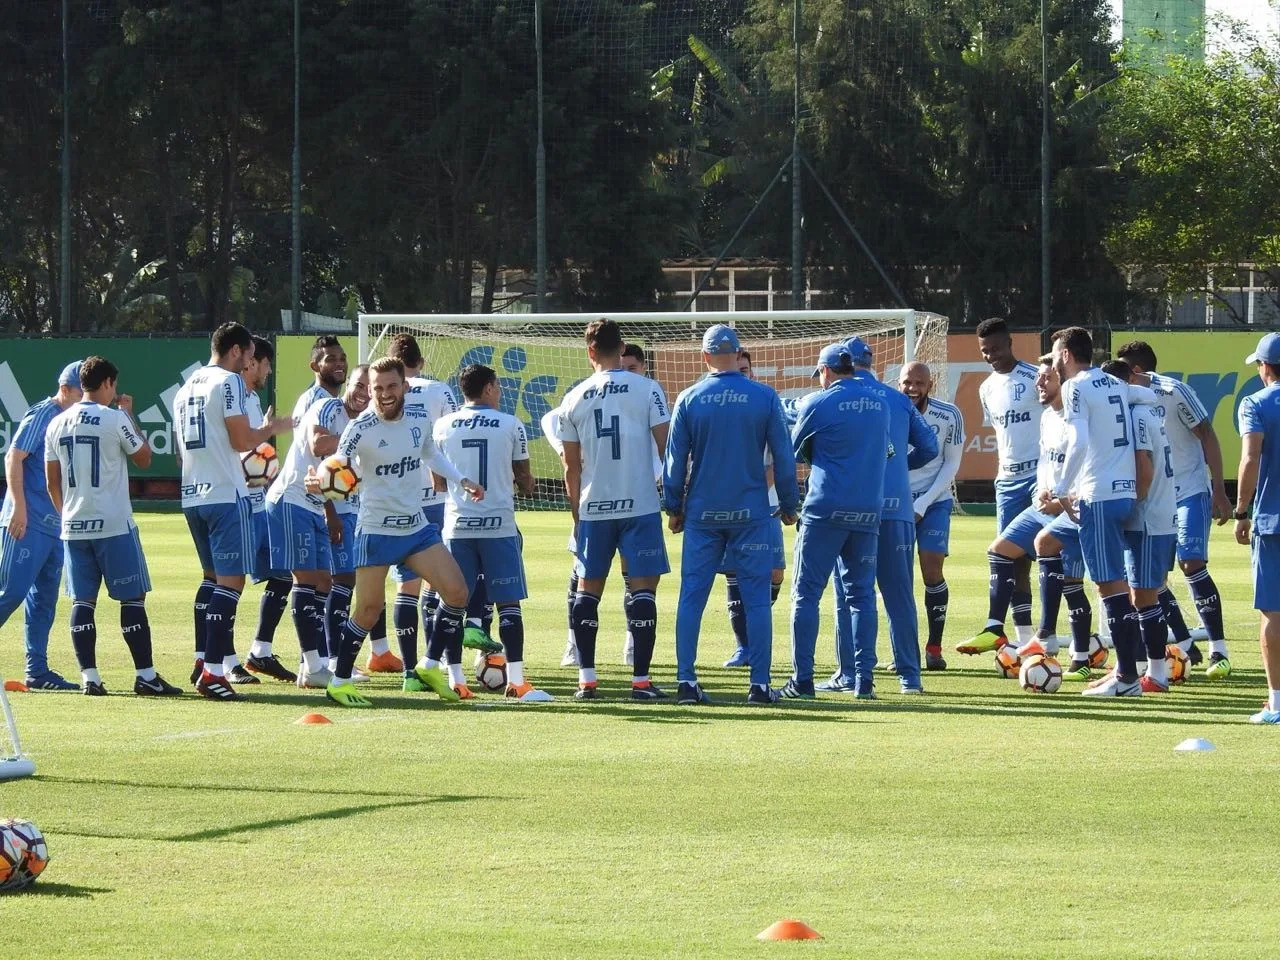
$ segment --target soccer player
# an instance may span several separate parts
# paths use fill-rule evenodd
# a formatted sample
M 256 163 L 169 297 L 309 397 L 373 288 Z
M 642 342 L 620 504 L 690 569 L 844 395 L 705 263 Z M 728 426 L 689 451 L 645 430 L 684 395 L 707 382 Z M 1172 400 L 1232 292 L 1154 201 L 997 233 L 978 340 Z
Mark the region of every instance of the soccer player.
M 62 523 L 48 493 L 43 464 L 46 430 L 53 419 L 82 398 L 79 374 L 80 360 L 67 364 L 59 374 L 56 394 L 33 405 L 23 416 L 5 459 L 6 491 L 0 513 L 0 627 L 25 603 L 25 682 L 29 689 L 50 690 L 76 690 L 80 687 L 49 668 L 47 658 L 49 635 L 56 612 L 57 596 L 63 568 L 63 550 L 59 538 Z
M 628 628 L 634 639 L 632 699 L 659 699 L 665 695 L 650 682 L 649 671 L 656 638 L 656 590 L 661 576 L 669 571 L 657 490 L 651 471 L 654 447 L 666 449 L 669 414 L 663 390 L 655 381 L 621 369 L 623 341 L 617 322 L 602 318 L 587 325 L 584 335 L 589 361 L 596 372 L 570 391 L 562 403 L 559 428 L 566 489 L 574 521 L 580 576 L 571 609 L 571 624 L 580 661 L 577 700 L 598 699 L 595 658 L 600 600 L 615 553 L 619 554 L 632 584 L 630 598 L 626 603 Z
M 821 596 L 834 568 L 843 585 L 842 594 L 855 636 L 861 629 L 860 619 L 874 616 L 874 590 L 882 510 L 884 506 L 884 480 L 891 452 L 889 403 L 854 376 L 854 362 L 845 343 L 835 343 L 821 349 L 816 372 L 823 390 L 801 399 L 791 437 L 796 458 L 807 460 L 811 468 L 796 540 L 791 623 L 793 674 L 780 692 L 787 698 L 814 699 L 813 672 Z M 860 699 L 875 698 L 868 677 L 854 695 Z
M 771 704 L 779 698 L 769 685 L 772 656 L 772 617 L 769 585 L 773 564 L 773 518 L 765 462 L 768 453 L 779 470 L 779 519 L 789 525 L 795 522 L 799 499 L 794 457 L 778 395 L 771 387 L 745 377 L 739 369 L 740 342 L 733 329 L 718 323 L 704 333 L 701 356 L 711 374 L 681 393 L 673 409 L 663 482 L 663 502 L 672 532 L 683 532 L 682 571 L 676 621 L 676 643 L 680 705 L 708 702 L 696 675 L 697 644 L 703 615 L 716 572 L 723 564 L 734 571 L 744 618 L 751 672 L 747 703 Z
M 240 373 L 255 347 L 249 331 L 236 322 L 220 325 L 211 336 L 211 362 L 193 374 L 179 389 L 174 402 L 175 429 L 182 470 L 182 508 L 201 563 L 203 578 L 195 597 L 194 616 L 196 656 L 193 676 L 197 692 L 211 700 L 228 701 L 243 699 L 225 678 L 224 657 L 234 648 L 233 637 L 236 611 L 246 575 L 252 568 L 255 551 L 251 504 L 240 456 L 274 435 L 292 428 L 291 418 L 276 418 L 268 408 L 262 427 L 252 428 L 248 421 L 245 383 Z
M 165 681 L 154 669 L 150 626 L 144 600 L 151 587 L 148 570 L 129 500 L 128 461 L 146 469 L 153 453 L 132 417 L 132 397 L 117 393 L 118 369 L 102 356 L 91 356 L 82 363 L 79 375 L 84 398 L 53 419 L 46 433 L 44 455 L 47 492 L 60 516 L 68 589 L 73 603 L 70 618 L 71 636 L 87 696 L 105 696 L 107 692 L 97 668 L 95 608 L 100 588 L 105 581 L 108 595 L 120 603 L 120 627 L 136 669 L 134 692 L 140 696 L 177 696 L 183 692 Z
M 499 410 L 503 392 L 496 373 L 487 366 L 472 364 L 459 373 L 459 386 L 466 403 L 459 412 L 440 418 L 434 425 L 434 443 L 458 470 L 472 472 L 487 493 L 482 501 L 475 501 L 456 483 L 449 484 L 443 531 L 446 547 L 457 563 L 466 584 L 473 584 L 482 576 L 487 599 L 496 605 L 499 634 L 507 664 L 506 697 L 522 702 L 548 702 L 555 698 L 533 686 L 524 675 L 524 626 L 520 602 L 528 597 L 522 554 L 522 539 L 516 526 L 514 498 L 516 488 L 526 497 L 533 494 L 534 485 L 525 430 L 517 417 Z M 464 699 L 471 697 L 459 662 L 448 665 L 452 687 Z
M 954 502 L 952 484 L 960 466 L 966 440 L 963 417 L 958 407 L 932 396 L 934 377 L 926 364 L 916 361 L 904 365 L 900 375 L 900 389 L 914 404 L 937 439 L 940 447 L 939 456 L 908 473 L 917 530 L 919 564 L 925 591 L 925 604 L 929 635 L 925 650 L 925 670 L 946 670 L 941 647 L 949 602 L 949 589 L 944 576 L 944 563 L 949 551 L 949 534 Z
M 298 398 L 293 408 L 292 419 L 295 425 L 300 423 L 303 415 L 319 400 L 338 396 L 347 375 L 347 357 L 338 337 L 329 334 L 317 336 L 313 345 L 309 364 L 314 376 L 314 382 Z
M 985 422 L 993 427 L 997 442 L 998 470 L 995 483 L 997 532 L 1003 531 L 1014 518 L 1031 506 L 1035 492 L 1038 462 L 1040 406 L 1035 389 L 1036 367 L 1015 358 L 1012 339 L 1004 320 L 991 317 L 978 325 L 977 332 L 981 354 L 993 371 L 978 389 Z M 1032 638 L 1030 578 L 1030 558 L 1026 557 L 1014 562 L 1013 620 L 1019 646 Z M 989 627 L 973 638 L 957 645 L 956 650 L 964 654 L 976 654 L 994 650 L 1007 642 L 1001 623 L 996 630 Z M 992 569 L 992 577 L 1003 576 L 1003 570 Z
M 484 499 L 484 488 L 464 477 L 435 448 L 427 412 L 405 404 L 407 385 L 404 363 L 394 357 L 382 357 L 369 366 L 373 402 L 367 411 L 349 422 L 339 440 L 337 455 L 347 459 L 362 479 L 356 531 L 356 577 L 354 606 L 339 639 L 336 667 L 325 694 L 342 706 L 369 707 L 373 703 L 358 693 L 351 676 L 362 643 L 384 608 L 385 581 L 391 565 L 399 564 L 433 584 L 441 597 L 435 613 L 434 631 L 443 641 L 452 658 L 460 655 L 468 590 L 460 569 L 442 543 L 438 529 L 422 510 L 422 478 L 427 469 L 458 485 L 477 500 Z M 423 661 L 415 669 L 415 676 L 444 700 L 456 702 L 459 698 L 440 669 Z M 307 483 L 308 492 L 319 492 L 314 474 Z
M 1174 564 L 1176 554 L 1177 504 L 1172 453 L 1162 414 L 1152 404 L 1130 404 L 1136 464 L 1137 504 L 1125 525 L 1125 565 L 1132 603 L 1137 610 L 1140 636 L 1145 649 L 1147 666 L 1140 683 L 1144 693 L 1166 693 L 1170 687 L 1166 653 L 1168 628 L 1158 594 Z M 1124 383 L 1129 382 L 1133 374 L 1128 364 L 1119 359 L 1103 364 L 1102 370 Z
M 890 416 L 890 441 L 893 448 L 907 454 L 891 459 L 884 478 L 884 503 L 881 511 L 876 579 L 884 603 L 894 659 L 893 666 L 898 675 L 901 693 L 922 694 L 917 612 L 914 593 L 914 552 L 916 527 L 909 480 L 909 470 L 923 465 L 938 456 L 938 440 L 910 399 L 901 392 L 878 381 L 872 369 L 873 351 L 858 337 L 845 342 L 854 364 L 854 376 L 861 385 L 884 400 Z M 869 690 L 875 661 L 877 618 L 871 615 L 858 619 L 860 633 L 854 633 L 843 594 L 843 578 L 835 582 L 837 670 L 818 690 Z
M 257 628 L 245 669 L 233 649 L 223 661 L 227 676 L 233 684 L 260 683 L 254 673 L 291 683 L 297 678 L 272 652 L 276 629 L 289 603 L 291 580 L 289 571 L 272 569 L 266 509 L 266 487 L 249 485 L 249 497 L 252 504 L 255 547 L 252 574 L 253 583 L 264 583 Z M 254 349 L 241 374 L 246 386 L 246 411 L 250 427 L 256 429 L 263 425 L 263 413 L 257 391 L 265 389 L 271 376 L 275 353 L 273 344 L 265 338 L 254 335 Z
M 1135 506 L 1137 482 L 1127 386 L 1094 366 L 1092 337 L 1082 327 L 1069 327 L 1054 334 L 1053 358 L 1062 382 L 1063 417 L 1067 425 L 1067 443 L 1057 488 L 1053 493 L 1067 514 L 1078 520 L 1085 567 L 1102 600 L 1117 659 L 1115 672 L 1086 688 L 1084 695 L 1134 697 L 1142 695 L 1136 665 L 1140 644 L 1125 572 L 1125 525 Z
M 1256 349 L 1244 362 L 1256 365 L 1263 389 L 1243 399 L 1238 410 L 1238 428 L 1243 442 L 1238 474 L 1235 535 L 1238 544 L 1251 544 L 1254 581 L 1254 606 L 1260 613 L 1260 645 L 1268 689 L 1268 699 L 1262 710 L 1250 717 L 1250 722 L 1258 724 L 1280 724 L 1280 334 L 1270 333 L 1261 338 Z
M 1170 445 L 1176 486 L 1178 539 L 1177 559 L 1210 642 L 1210 655 L 1204 674 L 1213 680 L 1229 677 L 1231 669 L 1225 637 L 1221 596 L 1207 567 L 1210 524 L 1215 519 L 1220 526 L 1231 518 L 1231 505 L 1225 490 L 1225 475 L 1220 444 L 1210 418 L 1193 390 L 1181 381 L 1154 372 L 1158 364 L 1154 350 L 1145 341 L 1135 340 L 1123 345 L 1114 353 L 1133 370 L 1131 383 L 1150 387 L 1158 396 Z M 1179 645 L 1198 663 L 1200 656 L 1171 591 L 1166 584 L 1160 591 L 1161 604 Z
M 770 505 L 775 514 L 770 517 L 770 542 L 774 545 L 770 592 L 771 604 L 776 603 L 785 574 L 786 558 L 781 519 L 777 512 L 780 504 L 775 484 L 775 474 L 771 450 L 766 450 L 764 467 Z M 750 666 L 747 624 L 736 573 L 728 569 L 723 569 L 726 579 L 726 606 L 736 643 L 736 651 L 723 665 L 728 668 L 745 667 Z M 738 356 L 738 370 L 742 375 L 754 380 L 751 354 L 744 349 Z

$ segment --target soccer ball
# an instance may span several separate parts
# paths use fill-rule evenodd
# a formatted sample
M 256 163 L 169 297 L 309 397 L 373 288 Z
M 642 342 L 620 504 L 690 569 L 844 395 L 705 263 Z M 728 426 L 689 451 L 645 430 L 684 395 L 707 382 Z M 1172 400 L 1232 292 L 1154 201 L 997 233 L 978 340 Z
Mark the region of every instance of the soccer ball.
M 1034 654 L 1022 663 L 1019 672 L 1019 683 L 1024 690 L 1037 693 L 1054 693 L 1061 687 L 1063 672 L 1059 663 L 1055 658 Z
M 1006 644 L 997 651 L 995 657 L 995 667 L 998 674 L 1004 678 L 1014 678 L 1019 676 L 1021 661 L 1017 653 L 1017 648 L 1011 644 Z
M 249 488 L 260 488 L 268 486 L 279 473 L 280 465 L 277 452 L 271 444 L 264 442 L 241 456 L 242 466 Z
M 477 655 L 474 666 L 477 683 L 484 689 L 491 691 L 500 691 L 506 688 L 507 682 L 506 658 L 499 654 L 481 654 Z
M 1088 664 L 1091 668 L 1102 668 L 1107 663 L 1108 657 L 1108 648 L 1099 634 L 1095 633 L 1089 637 Z
M 329 500 L 338 501 L 350 500 L 358 491 L 361 480 L 354 468 L 345 457 L 335 455 L 324 460 L 317 471 L 322 495 Z
M 1166 661 L 1168 665 L 1169 684 L 1182 684 L 1189 669 L 1189 657 L 1177 644 L 1169 644 L 1166 649 Z
M 23 888 L 34 882 L 48 864 L 49 856 L 46 842 L 38 827 L 28 820 L 11 819 L 0 822 L 0 890 L 14 890 Z

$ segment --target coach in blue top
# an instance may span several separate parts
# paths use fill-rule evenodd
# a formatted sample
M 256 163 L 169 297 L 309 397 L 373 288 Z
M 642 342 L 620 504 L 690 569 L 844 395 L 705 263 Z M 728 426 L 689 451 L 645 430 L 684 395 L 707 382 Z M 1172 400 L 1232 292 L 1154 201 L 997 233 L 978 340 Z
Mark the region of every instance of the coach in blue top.
M 60 372 L 57 394 L 33 405 L 24 415 L 5 458 L 6 492 L 0 514 L 0 627 L 19 606 L 25 604 L 26 685 L 32 689 L 55 690 L 78 690 L 78 686 L 49 669 L 47 661 L 48 639 L 55 615 L 63 564 L 60 517 L 47 491 L 44 463 L 45 435 L 50 421 L 82 398 L 79 375 L 80 361 L 76 359 Z
M 663 498 L 672 532 L 684 532 L 681 581 L 676 620 L 676 643 L 680 704 L 707 702 L 696 677 L 695 665 L 700 625 L 715 575 L 720 568 L 736 570 L 746 620 L 751 676 L 747 703 L 767 705 L 778 698 L 769 686 L 772 651 L 770 503 L 764 465 L 766 448 L 773 457 L 781 520 L 794 524 L 799 500 L 794 457 L 778 394 L 768 385 L 745 377 L 738 369 L 739 341 L 732 328 L 719 323 L 705 332 L 701 351 L 710 374 L 680 394 L 674 406 L 663 474 Z
M 911 400 L 904 393 L 877 380 L 872 370 L 873 354 L 865 342 L 855 336 L 845 343 L 855 365 L 855 377 L 861 385 L 884 400 L 888 411 L 890 443 L 901 455 L 890 459 L 884 481 L 884 503 L 878 539 L 877 580 L 888 620 L 891 647 L 902 693 L 921 694 L 919 638 L 914 586 L 915 515 L 908 472 L 929 462 L 940 454 L 937 438 Z M 836 578 L 837 613 L 836 628 L 837 670 L 831 680 L 821 685 L 824 690 L 854 690 L 865 697 L 871 694 L 871 679 L 876 660 L 877 619 L 873 605 L 871 616 L 860 618 L 856 631 L 841 602 L 841 580 Z
M 888 404 L 853 378 L 853 359 L 844 344 L 831 344 L 820 352 L 816 374 L 824 389 L 801 400 L 791 437 L 797 457 L 808 460 L 811 470 L 795 546 L 792 619 L 793 675 L 781 691 L 783 697 L 811 699 L 815 696 L 813 676 L 819 602 L 831 572 L 836 569 L 846 607 L 855 629 L 864 617 L 874 618 L 874 586 L 878 540 L 885 493 L 884 478 L 890 451 Z
M 1260 643 L 1269 692 L 1267 706 L 1249 718 L 1255 724 L 1280 724 L 1280 334 L 1272 333 L 1262 337 L 1255 352 L 1246 359 L 1246 363 L 1255 363 L 1265 388 L 1241 400 L 1238 412 L 1238 425 L 1243 445 L 1238 475 L 1235 535 L 1240 544 L 1252 543 L 1254 582 L 1254 605 L 1261 613 Z M 1248 510 L 1253 505 L 1252 522 Z

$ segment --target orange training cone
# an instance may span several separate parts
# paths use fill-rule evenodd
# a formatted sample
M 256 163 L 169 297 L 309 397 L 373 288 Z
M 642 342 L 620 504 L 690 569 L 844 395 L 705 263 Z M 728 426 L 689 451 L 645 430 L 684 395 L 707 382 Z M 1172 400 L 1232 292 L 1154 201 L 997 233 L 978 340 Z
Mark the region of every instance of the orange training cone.
M 313 713 L 309 713 L 302 716 L 296 723 L 304 725 L 319 725 L 330 724 L 333 722 L 323 714 Z
M 776 922 L 757 935 L 757 939 L 764 940 L 804 940 L 821 939 L 821 935 L 802 921 L 791 919 L 784 919 Z
M 23 681 L 14 679 L 8 679 L 4 681 L 4 690 L 7 692 L 28 692 L 28 687 Z

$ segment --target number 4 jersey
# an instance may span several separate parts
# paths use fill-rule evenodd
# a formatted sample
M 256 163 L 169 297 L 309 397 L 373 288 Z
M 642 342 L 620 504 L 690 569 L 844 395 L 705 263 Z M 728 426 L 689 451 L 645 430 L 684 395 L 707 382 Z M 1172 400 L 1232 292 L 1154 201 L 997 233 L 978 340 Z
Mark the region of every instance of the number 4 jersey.
M 174 422 L 182 468 L 182 505 L 184 509 L 211 504 L 232 503 L 248 496 L 248 489 L 239 455 L 231 446 L 225 421 L 236 416 L 247 416 L 246 387 L 240 375 L 215 365 L 209 365 L 197 371 L 179 389 L 174 402 Z
M 58 462 L 61 468 L 63 501 L 61 537 L 67 540 L 108 538 L 126 533 L 134 526 L 129 496 L 127 458 L 142 449 L 144 445 L 129 416 L 122 411 L 83 400 L 70 407 L 51 422 L 46 434 L 44 457 L 46 462 Z
M 529 460 L 528 442 L 524 427 L 516 417 L 487 407 L 468 405 L 458 412 L 437 420 L 434 427 L 434 440 L 437 447 L 462 474 L 475 479 L 486 490 L 483 501 L 473 501 L 457 484 L 450 484 L 444 515 L 444 539 L 516 537 L 513 462 Z

